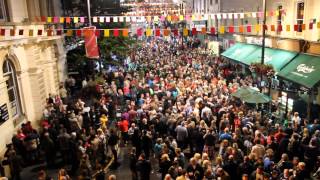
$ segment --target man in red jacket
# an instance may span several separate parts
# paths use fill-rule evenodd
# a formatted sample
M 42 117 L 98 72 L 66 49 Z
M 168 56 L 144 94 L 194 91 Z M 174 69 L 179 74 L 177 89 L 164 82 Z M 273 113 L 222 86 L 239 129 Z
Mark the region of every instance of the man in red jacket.
M 126 146 L 128 139 L 128 134 L 129 124 L 128 120 L 124 119 L 122 121 L 118 122 L 118 126 L 121 132 L 121 135 L 124 143 Z

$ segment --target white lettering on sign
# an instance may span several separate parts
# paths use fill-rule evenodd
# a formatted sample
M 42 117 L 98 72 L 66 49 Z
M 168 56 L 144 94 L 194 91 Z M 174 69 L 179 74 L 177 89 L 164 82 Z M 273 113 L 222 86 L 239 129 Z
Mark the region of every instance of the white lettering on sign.
M 297 69 L 297 72 L 301 72 L 306 74 L 311 73 L 314 71 L 315 71 L 315 70 L 314 66 L 309 67 L 305 64 L 302 64 L 298 65 L 296 69 Z

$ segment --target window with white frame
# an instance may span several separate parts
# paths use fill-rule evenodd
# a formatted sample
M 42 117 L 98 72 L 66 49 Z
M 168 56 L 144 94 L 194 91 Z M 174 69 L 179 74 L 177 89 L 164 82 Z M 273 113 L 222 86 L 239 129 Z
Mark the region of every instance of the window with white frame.
M 8 21 L 7 20 L 7 14 L 5 0 L 0 0 L 0 22 Z
M 12 116 L 15 118 L 21 115 L 21 104 L 19 94 L 19 88 L 18 88 L 16 72 L 13 63 L 8 59 L 4 61 L 3 68 L 3 76 L 8 79 L 7 80 L 6 82 L 8 95 L 9 101 L 9 109 L 11 109 Z

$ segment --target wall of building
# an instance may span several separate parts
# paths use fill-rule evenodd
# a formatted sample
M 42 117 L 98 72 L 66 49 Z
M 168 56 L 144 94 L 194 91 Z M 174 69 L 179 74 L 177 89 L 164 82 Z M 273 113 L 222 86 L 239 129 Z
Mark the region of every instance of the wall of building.
M 320 8 L 320 1 L 318 0 L 271 0 L 267 1 L 267 9 L 270 10 L 274 10 L 278 8 L 278 6 L 282 6 L 285 11 L 285 13 L 282 17 L 281 22 L 282 25 L 284 30 L 280 33 L 268 31 L 267 33 L 270 35 L 288 38 L 304 39 L 308 41 L 318 41 L 320 38 L 320 32 L 316 27 L 316 23 L 314 26 L 313 30 L 309 30 L 309 23 L 313 21 L 315 19 L 319 20 L 318 19 L 320 15 L 319 6 Z M 296 32 L 293 30 L 294 26 L 292 25 L 297 24 L 296 17 L 297 19 L 297 2 L 303 2 L 305 3 L 304 12 L 304 24 L 306 24 L 306 31 L 300 32 Z M 272 16 L 274 17 L 268 17 L 267 22 L 267 24 L 276 24 L 277 22 L 277 16 Z M 286 25 L 291 25 L 291 31 L 289 32 L 286 31 L 285 28 Z

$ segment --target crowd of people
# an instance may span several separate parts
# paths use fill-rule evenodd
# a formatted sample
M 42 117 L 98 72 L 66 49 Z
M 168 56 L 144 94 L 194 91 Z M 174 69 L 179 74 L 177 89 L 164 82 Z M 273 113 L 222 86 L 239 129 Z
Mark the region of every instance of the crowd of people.
M 10 167 L 12 179 L 20 179 L 20 173 L 25 165 L 31 165 L 44 158 L 48 168 L 62 166 L 59 172 L 59 180 L 70 179 L 74 176 L 81 180 L 92 179 L 93 175 L 97 180 L 106 178 L 104 169 L 108 162 L 112 162 L 111 168 L 115 169 L 119 166 L 118 157 L 119 145 L 130 147 L 130 168 L 132 179 L 148 180 L 152 171 L 161 173 L 161 179 L 176 180 L 245 179 L 259 180 L 272 179 L 301 179 L 320 178 L 320 155 L 320 125 L 318 121 L 301 118 L 298 113 L 287 114 L 287 123 L 276 123 L 273 119 L 262 115 L 261 109 L 245 104 L 231 95 L 241 87 L 255 87 L 256 83 L 252 76 L 244 74 L 233 64 L 227 60 L 198 53 L 198 49 L 189 46 L 182 47 L 177 41 L 157 39 L 143 43 L 141 47 L 133 51 L 127 64 L 115 72 L 103 73 L 105 83 L 94 86 L 94 76 L 82 81 L 83 89 L 94 89 L 97 99 L 86 104 L 87 96 L 76 97 L 72 95 L 76 92 L 75 80 L 71 78 L 60 87 L 60 95 L 49 95 L 40 130 L 35 130 L 29 121 L 23 125 L 13 137 L 5 156 Z M 50 179 L 42 169 L 39 173 L 39 179 Z M 152 159 L 158 161 L 157 165 L 150 163 Z M 109 179 L 117 179 L 113 174 Z M 61 158 L 61 162 L 57 162 L 57 157 Z

